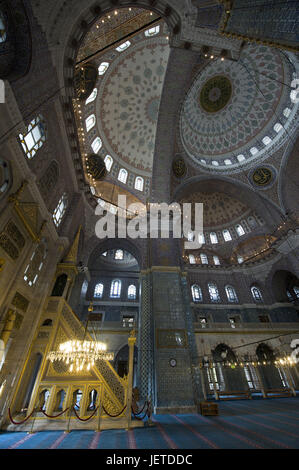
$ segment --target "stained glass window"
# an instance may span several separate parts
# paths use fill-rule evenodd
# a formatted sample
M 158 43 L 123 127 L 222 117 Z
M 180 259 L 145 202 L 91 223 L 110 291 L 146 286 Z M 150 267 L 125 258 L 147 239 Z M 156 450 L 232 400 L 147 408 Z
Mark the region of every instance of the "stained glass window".
M 92 149 L 95 154 L 98 153 L 102 146 L 102 139 L 101 141 L 100 137 L 97 137 L 92 143 L 91 145 Z
M 158 25 L 156 26 L 151 28 L 145 31 L 145 33 L 144 33 L 146 37 L 150 37 L 158 34 L 160 30 L 160 26 Z
M 127 179 L 128 175 L 128 172 L 124 169 L 120 169 L 118 177 L 118 180 L 123 183 L 126 184 Z
M 144 181 L 142 177 L 138 176 L 137 178 L 136 176 L 135 183 L 135 189 L 141 191 L 143 191 Z
M 118 47 L 115 49 L 119 52 L 121 52 L 125 50 L 129 47 L 130 47 L 131 43 L 130 41 L 126 41 L 126 42 L 122 44 Z
M 121 281 L 119 280 L 113 280 L 111 284 L 110 295 L 111 298 L 120 298 L 121 290 Z
M 102 62 L 98 68 L 98 71 L 99 75 L 103 75 L 105 73 L 109 66 L 109 63 L 107 62 Z
M 193 302 L 198 302 L 202 301 L 202 293 L 201 288 L 197 285 L 195 284 L 191 286 L 191 288 L 192 298 Z
M 85 103 L 86 105 L 92 102 L 96 99 L 97 93 L 97 88 L 95 88 L 92 92 L 90 96 L 87 99 Z
M 238 298 L 235 290 L 234 287 L 230 286 L 226 286 L 225 289 L 228 301 L 231 302 L 238 302 Z
M 45 128 L 45 124 L 41 116 L 37 116 L 37 118 L 33 119 L 30 123 L 27 129 L 27 133 L 24 135 L 19 133 L 19 139 L 25 153 L 29 159 L 33 158 L 37 151 L 41 148 L 44 143 L 46 139 Z
M 91 115 L 87 118 L 85 122 L 86 124 L 86 131 L 88 132 L 94 127 L 96 122 L 96 118 L 94 114 L 92 115 Z
M 113 164 L 113 160 L 111 156 L 110 155 L 106 155 L 106 156 L 104 160 L 106 167 L 106 168 L 109 173 L 111 169 Z
M 220 297 L 218 289 L 216 284 L 214 283 L 209 283 L 208 286 L 209 293 L 211 301 L 214 302 L 218 302 L 220 301 Z
M 262 295 L 260 289 L 256 286 L 252 286 L 251 288 L 251 292 L 254 300 L 257 302 L 262 302 L 263 300 Z
M 54 222 L 57 227 L 59 226 L 64 215 L 68 204 L 68 201 L 66 193 L 64 193 L 60 199 L 55 209 L 53 214 L 53 218 Z
M 97 298 L 102 298 L 103 294 L 104 287 L 103 283 L 99 283 L 95 286 L 94 293 L 94 297 Z
M 132 284 L 128 288 L 128 299 L 136 299 L 136 286 Z

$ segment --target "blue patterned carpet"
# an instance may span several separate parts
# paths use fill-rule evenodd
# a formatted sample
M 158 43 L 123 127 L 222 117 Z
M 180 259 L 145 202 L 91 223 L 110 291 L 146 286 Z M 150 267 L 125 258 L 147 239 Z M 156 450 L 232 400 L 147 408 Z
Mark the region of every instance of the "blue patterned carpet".
M 156 415 L 152 418 L 156 425 L 152 427 L 136 428 L 128 432 L 124 430 L 107 430 L 97 433 L 93 431 L 74 431 L 67 433 L 60 431 L 41 432 L 30 434 L 23 432 L 0 432 L 0 449 L 146 449 L 299 449 L 299 397 L 292 398 L 279 398 L 264 400 L 242 400 L 219 402 L 219 417 L 206 417 L 195 414 L 167 415 Z

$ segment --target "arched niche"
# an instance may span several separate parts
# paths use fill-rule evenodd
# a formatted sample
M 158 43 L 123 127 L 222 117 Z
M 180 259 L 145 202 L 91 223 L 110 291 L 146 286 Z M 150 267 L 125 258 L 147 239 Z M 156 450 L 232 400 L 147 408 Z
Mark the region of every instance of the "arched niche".
M 120 349 L 115 357 L 114 362 L 114 368 L 117 372 L 120 377 L 123 377 L 128 375 L 129 371 L 129 348 L 127 344 Z M 138 349 L 135 345 L 134 347 L 134 351 L 133 368 L 134 366 L 133 375 L 133 383 L 135 383 L 135 379 L 137 370 L 138 352 Z
M 191 195 L 199 192 L 210 193 L 223 193 L 255 211 L 265 222 L 269 229 L 274 227 L 282 221 L 282 212 L 274 203 L 259 192 L 255 191 L 245 184 L 224 176 L 220 176 L 214 177 L 210 176 L 195 176 L 197 177 L 192 177 L 180 184 L 173 193 L 172 201 L 179 201 Z M 194 201 L 199 203 L 203 201 Z
M 67 274 L 63 273 L 58 276 L 56 280 L 52 291 L 51 296 L 54 296 L 59 297 L 63 295 L 67 282 Z
M 294 288 L 299 288 L 299 280 L 296 275 L 289 271 L 285 270 L 278 270 L 273 274 L 272 281 L 272 291 L 276 301 L 279 302 L 288 302 L 293 300 L 297 300 L 297 296 Z

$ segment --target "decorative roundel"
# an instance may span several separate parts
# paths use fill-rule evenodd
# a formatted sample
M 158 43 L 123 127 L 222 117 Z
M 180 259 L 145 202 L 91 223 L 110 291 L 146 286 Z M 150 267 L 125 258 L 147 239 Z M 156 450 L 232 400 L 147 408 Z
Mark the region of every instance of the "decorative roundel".
M 170 359 L 169 363 L 171 367 L 175 367 L 177 364 L 177 363 L 176 359 L 172 358 L 173 359 Z
M 265 189 L 271 186 L 275 182 L 277 174 L 277 170 L 273 166 L 267 165 L 262 165 L 253 169 L 252 169 L 249 175 L 250 180 L 252 184 L 260 189 Z
M 76 72 L 74 78 L 76 94 L 77 98 L 81 101 L 85 101 L 89 97 L 93 90 L 98 76 L 97 70 L 94 66 L 90 64 L 86 64 L 79 68 Z
M 271 170 L 268 168 L 264 167 L 260 167 L 256 169 L 252 175 L 252 179 L 255 184 L 259 186 L 263 186 L 268 185 L 271 181 L 273 176 Z
M 182 178 L 186 173 L 186 165 L 184 159 L 181 157 L 177 158 L 173 161 L 172 169 L 173 168 L 174 175 L 178 178 Z
M 224 108 L 230 100 L 232 93 L 232 84 L 230 80 L 226 77 L 222 75 L 218 75 L 209 79 L 203 86 L 200 92 L 199 97 L 199 102 L 201 106 L 206 112 L 211 113 L 217 112 Z
M 92 154 L 87 158 L 87 162 L 86 165 L 88 174 L 89 174 L 97 181 L 104 179 L 107 174 L 107 171 L 105 163 L 101 156 L 100 156 L 96 154 Z
M 180 136 L 185 151 L 192 160 L 203 168 L 224 171 L 230 171 L 254 160 L 267 158 L 271 149 L 280 147 L 288 137 L 290 131 L 295 129 L 296 122 L 294 118 L 299 105 L 292 102 L 290 96 L 290 90 L 286 83 L 291 84 L 296 59 L 292 57 L 286 57 L 285 54 L 273 48 L 257 45 L 246 45 L 238 61 L 223 60 L 218 59 L 208 63 L 200 72 L 193 82 L 186 95 L 180 112 Z M 283 125 L 277 126 L 278 120 Z M 289 132 L 284 131 L 289 127 Z

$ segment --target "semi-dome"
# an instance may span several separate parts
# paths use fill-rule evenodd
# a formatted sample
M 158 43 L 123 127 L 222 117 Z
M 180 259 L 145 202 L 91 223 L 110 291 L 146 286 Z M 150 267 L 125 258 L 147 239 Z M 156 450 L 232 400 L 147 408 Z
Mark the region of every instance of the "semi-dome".
M 216 171 L 225 170 L 230 171 L 250 162 L 267 158 L 277 148 L 281 146 L 295 127 L 298 107 L 290 98 L 290 86 L 295 74 L 297 61 L 293 55 L 263 46 L 253 45 L 248 45 L 243 50 L 239 59 L 235 61 L 218 59 L 209 62 L 196 78 L 188 91 L 182 107 L 180 119 L 180 133 L 183 146 L 189 157 L 197 164 L 203 168 Z

